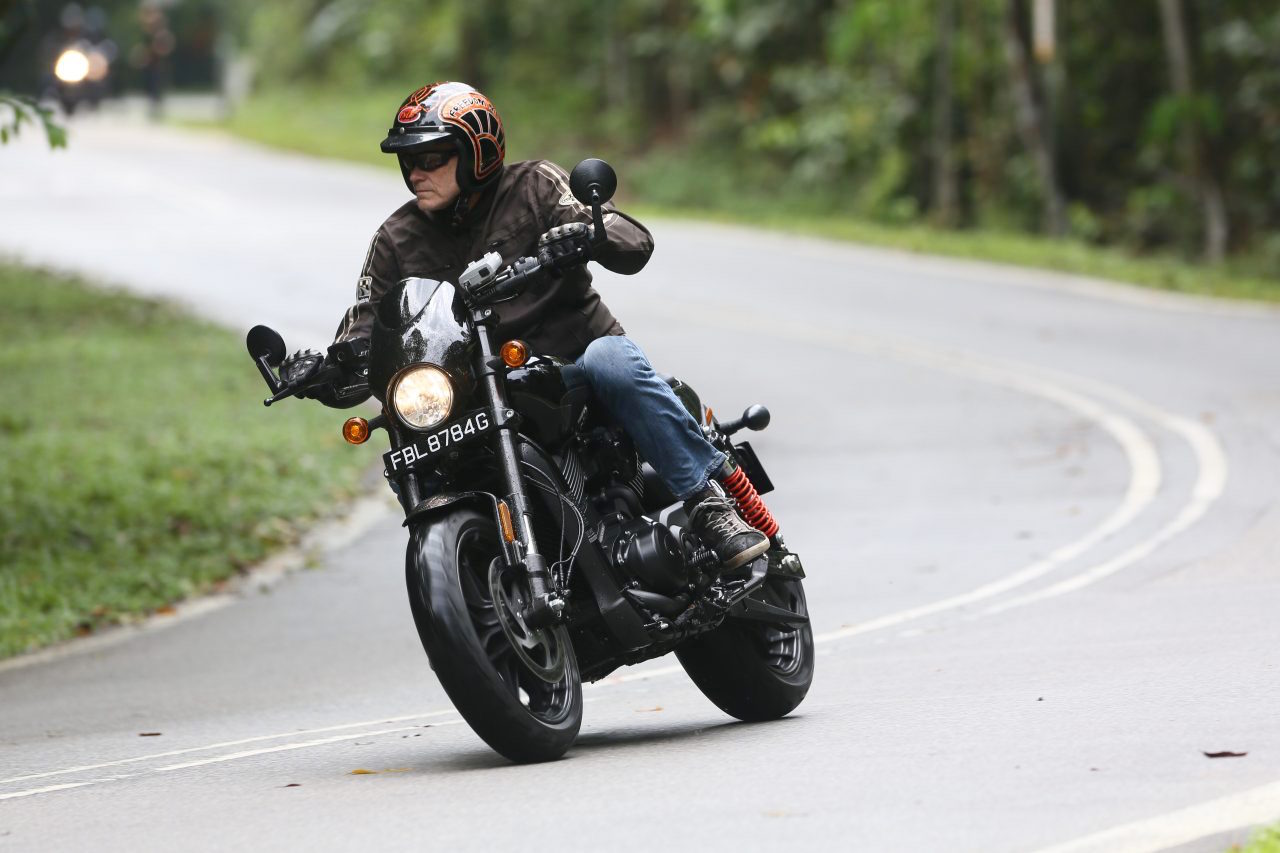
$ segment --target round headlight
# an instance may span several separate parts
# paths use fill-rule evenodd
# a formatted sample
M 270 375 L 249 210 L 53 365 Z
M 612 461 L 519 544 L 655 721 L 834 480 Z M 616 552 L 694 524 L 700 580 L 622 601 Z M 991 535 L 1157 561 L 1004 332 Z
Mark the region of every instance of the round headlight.
M 443 370 L 431 365 L 420 365 L 408 369 L 396 379 L 391 397 L 394 410 L 399 419 L 411 428 L 423 430 L 432 428 L 445 420 L 451 412 L 454 396 L 451 382 Z

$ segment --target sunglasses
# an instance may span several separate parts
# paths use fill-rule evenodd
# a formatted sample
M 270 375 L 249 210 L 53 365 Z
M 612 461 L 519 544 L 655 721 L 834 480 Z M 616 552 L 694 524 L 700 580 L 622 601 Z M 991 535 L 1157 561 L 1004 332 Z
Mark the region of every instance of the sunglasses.
M 418 169 L 426 172 L 430 172 L 440 168 L 453 160 L 456 155 L 456 151 L 428 151 L 412 155 L 401 155 L 401 162 L 410 170 Z

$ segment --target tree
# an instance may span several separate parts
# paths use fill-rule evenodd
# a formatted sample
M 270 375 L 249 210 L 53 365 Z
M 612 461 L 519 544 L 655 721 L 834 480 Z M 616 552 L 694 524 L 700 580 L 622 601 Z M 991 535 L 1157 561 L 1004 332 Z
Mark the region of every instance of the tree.
M 1189 46 L 1184 25 L 1181 0 L 1159 0 L 1159 5 L 1165 49 L 1172 87 L 1179 106 L 1182 155 L 1191 185 L 1202 206 L 1205 259 L 1212 263 L 1221 262 L 1225 255 L 1229 234 L 1229 226 L 1222 188 L 1210 168 L 1209 159 L 1200 126 L 1203 112 L 1194 87 Z
M 1022 0 L 1007 0 L 1004 29 L 1005 54 L 1010 76 L 1010 87 L 1016 107 L 1018 130 L 1033 162 L 1041 186 L 1044 228 L 1052 236 L 1061 236 L 1066 233 L 1065 203 L 1059 181 L 1051 142 L 1047 113 L 1036 93 L 1028 53 L 1020 24 L 1019 8 Z

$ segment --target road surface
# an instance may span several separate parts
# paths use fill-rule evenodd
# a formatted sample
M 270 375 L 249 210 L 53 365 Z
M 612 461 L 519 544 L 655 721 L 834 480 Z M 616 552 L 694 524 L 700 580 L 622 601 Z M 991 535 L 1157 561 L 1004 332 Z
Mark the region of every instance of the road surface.
M 791 718 L 763 726 L 733 722 L 704 699 L 668 657 L 590 687 L 581 740 L 562 762 L 509 767 L 461 723 L 428 668 L 407 609 L 401 570 L 405 533 L 389 504 L 350 543 L 325 551 L 319 566 L 170 627 L 0 670 L 0 850 L 423 849 L 756 849 L 1035 850 L 1066 844 L 1097 850 L 1222 849 L 1247 826 L 1280 818 L 1280 506 L 1280 312 L 1165 295 L 1042 273 L 715 226 L 652 222 L 658 251 L 640 277 L 597 276 L 604 298 L 659 368 L 688 380 L 723 417 L 759 401 L 774 411 L 773 426 L 752 439 L 778 488 L 767 500 L 805 562 L 819 654 L 813 691 Z M 259 321 L 281 328 L 290 347 L 325 344 L 352 297 L 368 237 L 405 194 L 395 172 L 289 156 L 221 139 L 121 122 L 77 123 L 69 151 L 49 152 L 30 139 L 0 151 L 0 251 L 179 300 L 239 331 Z M 271 416 L 250 398 L 245 417 Z

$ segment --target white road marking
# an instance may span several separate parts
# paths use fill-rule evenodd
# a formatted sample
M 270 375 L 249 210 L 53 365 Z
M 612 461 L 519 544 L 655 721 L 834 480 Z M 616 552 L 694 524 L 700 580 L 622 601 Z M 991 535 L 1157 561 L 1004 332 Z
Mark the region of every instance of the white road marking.
M 421 726 L 406 726 L 379 730 L 367 731 L 303 742 L 286 744 L 255 750 L 249 750 L 144 770 L 137 773 L 115 775 L 84 781 L 0 794 L 0 800 L 14 799 L 33 795 L 127 779 L 225 762 L 261 755 L 325 745 L 362 738 L 414 730 Z M 463 724 L 463 719 L 435 723 L 432 727 L 438 727 Z
M 1097 526 L 1080 538 L 1054 550 L 1048 556 L 1010 574 L 961 594 L 818 635 L 814 642 L 829 642 L 897 626 L 928 616 L 955 610 L 994 598 L 1040 578 L 1089 551 L 1130 525 L 1152 503 L 1162 481 L 1162 470 L 1154 442 L 1133 420 L 1103 404 L 1096 398 L 1067 386 L 1068 381 L 1080 387 L 1086 382 L 1022 365 L 1014 365 L 960 351 L 831 330 L 728 310 L 721 306 L 714 309 L 717 317 L 745 329 L 773 334 L 875 357 L 883 357 L 946 372 L 1043 399 L 1081 415 L 1108 433 L 1118 444 L 1129 462 L 1130 478 L 1123 501 Z M 667 303 L 673 317 L 708 316 L 709 306 Z M 1144 412 L 1165 425 L 1184 420 L 1144 403 Z M 1136 398 L 1098 383 L 1087 383 L 1093 391 L 1105 388 L 1112 401 L 1136 402 Z M 1220 493 L 1220 488 L 1204 505 L 1200 515 Z M 1166 540 L 1162 539 L 1150 546 L 1150 551 Z
M 1276 782 L 1151 818 L 1123 825 L 1044 849 L 1038 853 L 1153 853 L 1190 842 L 1207 836 L 1257 824 L 1269 823 L 1280 817 L 1280 782 Z
M 89 771 L 217 749 L 226 748 L 277 739 L 395 723 L 457 714 L 456 710 L 448 709 L 386 718 L 378 720 L 300 730 L 278 734 L 258 736 L 206 745 L 144 755 L 130 758 L 51 771 L 23 775 L 0 780 L 0 785 Z
M 1142 559 L 1198 521 L 1224 492 L 1229 468 L 1226 454 L 1217 436 L 1204 425 L 1186 418 L 1168 413 L 1130 395 L 1092 383 L 1099 392 L 1114 396 L 1117 401 L 1143 414 L 1183 438 L 1191 448 L 1197 462 L 1198 472 L 1190 500 L 1176 517 L 1152 536 L 1111 559 L 1081 571 L 1044 589 L 993 605 L 983 613 L 994 614 L 1076 591 L 1106 578 Z

